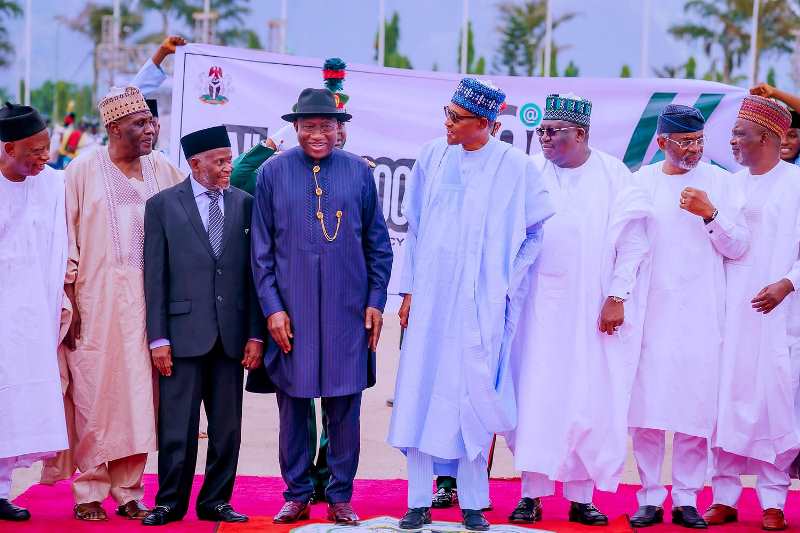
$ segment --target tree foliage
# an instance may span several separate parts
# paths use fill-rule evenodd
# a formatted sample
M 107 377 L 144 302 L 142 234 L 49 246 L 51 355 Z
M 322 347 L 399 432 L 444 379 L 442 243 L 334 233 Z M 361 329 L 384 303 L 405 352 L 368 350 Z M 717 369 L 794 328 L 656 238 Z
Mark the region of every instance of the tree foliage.
M 71 18 L 60 17 L 61 21 L 70 29 L 84 35 L 90 39 L 94 45 L 92 94 L 96 94 L 100 68 L 100 57 L 97 51 L 102 39 L 102 22 L 104 17 L 114 15 L 112 6 L 91 1 L 86 3 L 81 11 Z M 127 5 L 122 5 L 120 21 L 120 41 L 123 42 L 141 29 L 143 20 L 141 13 L 131 11 Z
M 78 118 L 96 115 L 92 97 L 92 88 L 88 85 L 79 86 L 68 82 L 47 80 L 37 88 L 31 91 L 31 104 L 43 113 L 50 114 L 54 123 L 60 123 L 71 102 L 73 111 Z
M 475 58 L 474 35 L 471 20 L 467 27 L 467 73 L 472 74 L 481 75 L 485 74 L 486 63 L 484 57 Z M 460 68 L 462 60 L 462 51 L 461 44 L 463 36 L 463 32 L 459 32 L 459 38 L 457 50 L 457 62 Z
M 385 22 L 384 66 L 398 68 L 412 69 L 413 67 L 408 57 L 399 52 L 400 31 L 399 14 L 395 11 L 390 19 Z M 378 60 L 378 47 L 379 31 L 375 37 L 374 43 L 375 51 L 374 59 Z
M 14 44 L 10 41 L 8 31 L 6 25 L 9 19 L 17 18 L 21 16 L 23 12 L 19 5 L 18 1 L 14 0 L 0 0 L 0 67 L 8 66 L 14 58 L 15 49 Z
M 497 30 L 502 36 L 495 61 L 495 67 L 508 75 L 520 75 L 533 76 L 544 55 L 543 51 L 546 28 L 546 0 L 526 0 L 521 4 L 517 2 L 507 1 L 502 2 L 498 5 L 501 23 Z M 553 18 L 552 24 L 553 30 L 577 16 L 575 12 L 567 12 Z M 560 49 L 553 41 L 551 61 L 551 68 L 556 63 L 552 60 Z
M 736 75 L 736 71 L 744 66 L 750 52 L 750 32 L 753 7 L 753 0 L 687 0 L 684 5 L 684 12 L 689 17 L 688 21 L 673 25 L 669 29 L 670 34 L 681 40 L 701 44 L 704 53 L 711 62 L 712 68 L 704 77 L 726 83 L 734 83 L 744 77 Z M 800 22 L 790 3 L 797 5 L 797 0 L 761 0 L 759 12 L 759 30 L 757 36 L 756 75 L 758 77 L 761 58 L 769 56 L 779 57 L 792 51 L 795 37 L 794 32 Z

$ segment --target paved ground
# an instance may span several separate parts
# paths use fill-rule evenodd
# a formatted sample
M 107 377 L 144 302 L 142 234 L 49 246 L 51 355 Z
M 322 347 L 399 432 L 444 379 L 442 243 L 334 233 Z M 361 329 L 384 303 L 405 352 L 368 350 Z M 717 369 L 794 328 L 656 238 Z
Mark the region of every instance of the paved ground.
M 379 479 L 406 478 L 404 456 L 385 443 L 391 412 L 385 401 L 393 395 L 394 382 L 399 356 L 400 329 L 398 319 L 387 313 L 385 327 L 379 348 L 377 385 L 365 392 L 362 408 L 362 449 L 358 477 Z M 280 476 L 277 456 L 278 426 L 277 404 L 273 395 L 258 395 L 245 393 L 244 404 L 243 437 L 238 474 Z M 514 469 L 511 455 L 503 439 L 498 439 L 493 471 L 493 477 L 513 477 L 519 475 Z M 38 464 L 30 468 L 16 471 L 11 496 L 19 494 L 38 479 L 40 468 Z M 639 479 L 630 453 L 622 480 L 627 483 L 638 483 Z M 197 469 L 197 473 L 202 473 L 205 463 L 206 440 L 201 438 Z M 664 472 L 664 479 L 669 481 L 671 473 L 671 446 L 669 446 Z M 157 456 L 153 454 L 148 462 L 147 472 L 156 473 Z M 206 426 L 203 420 L 201 430 Z

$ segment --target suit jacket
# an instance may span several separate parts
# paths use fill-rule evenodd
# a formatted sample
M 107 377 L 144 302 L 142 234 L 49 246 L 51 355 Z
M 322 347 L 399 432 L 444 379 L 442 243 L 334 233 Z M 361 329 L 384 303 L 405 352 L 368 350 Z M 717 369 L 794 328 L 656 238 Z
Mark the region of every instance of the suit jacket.
M 157 194 L 147 201 L 145 210 L 144 273 L 148 337 L 150 342 L 162 338 L 170 340 L 173 357 L 195 357 L 208 354 L 219 337 L 227 357 L 242 359 L 244 347 L 249 338 L 264 339 L 264 318 L 254 289 L 250 260 L 250 225 L 253 196 L 232 186 L 223 193 L 224 221 L 222 248 L 218 259 L 214 255 L 196 203 L 189 178 L 181 183 Z

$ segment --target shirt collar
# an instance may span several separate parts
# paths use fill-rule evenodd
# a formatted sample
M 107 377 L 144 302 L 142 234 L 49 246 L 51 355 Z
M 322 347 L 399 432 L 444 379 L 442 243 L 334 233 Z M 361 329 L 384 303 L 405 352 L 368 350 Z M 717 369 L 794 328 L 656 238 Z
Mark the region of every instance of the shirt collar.
M 209 190 L 201 184 L 190 174 L 190 182 L 193 193 L 194 199 L 204 194 Z M 220 191 L 221 192 L 224 197 L 224 190 Z

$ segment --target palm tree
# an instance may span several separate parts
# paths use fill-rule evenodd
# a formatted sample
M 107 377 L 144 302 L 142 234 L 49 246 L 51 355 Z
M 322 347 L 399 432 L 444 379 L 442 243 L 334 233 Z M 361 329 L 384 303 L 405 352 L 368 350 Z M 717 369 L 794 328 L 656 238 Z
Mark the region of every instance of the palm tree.
M 698 21 L 680 23 L 670 27 L 669 32 L 678 39 L 701 44 L 704 52 L 716 67 L 720 62 L 722 66 L 721 72 L 715 69 L 710 72 L 708 77 L 727 83 L 731 83 L 738 78 L 733 75 L 734 71 L 742 66 L 750 51 L 750 30 L 754 0 L 688 0 L 684 5 L 684 11 Z M 772 55 L 782 55 L 793 51 L 794 31 L 800 21 L 789 3 L 798 0 L 761 0 L 759 12 L 759 31 L 757 36 L 756 75 L 758 75 L 761 56 Z
M 7 29 L 4 24 L 0 26 L 0 66 L 7 66 L 14 58 L 14 46 L 9 38 Z M 23 12 L 16 0 L 0 0 L 0 19 L 11 18 L 18 18 Z
M 508 75 L 516 75 L 523 74 L 529 76 L 534 76 L 539 57 L 543 57 L 542 47 L 545 36 L 546 12 L 546 0 L 527 0 L 521 5 L 516 2 L 506 1 L 498 5 L 502 22 L 497 30 L 502 36 L 494 68 L 504 68 Z M 573 12 L 567 12 L 553 19 L 552 25 L 554 29 L 574 18 L 577 14 Z M 554 44 L 552 49 L 555 56 L 560 48 Z
M 113 16 L 113 8 L 107 5 L 99 4 L 95 2 L 88 2 L 80 12 L 73 18 L 60 18 L 69 28 L 88 37 L 94 45 L 92 94 L 96 96 L 100 66 L 100 56 L 98 48 L 102 40 L 102 23 L 104 16 Z M 142 25 L 142 15 L 132 11 L 124 4 L 121 8 L 120 29 L 120 40 L 123 41 L 139 30 Z
M 160 16 L 161 28 L 159 32 L 150 34 L 139 40 L 143 43 L 148 42 L 160 43 L 166 36 L 170 34 L 170 20 L 181 19 L 192 21 L 191 9 L 185 0 L 139 0 L 139 6 L 142 10 L 155 12 Z
M 244 27 L 247 17 L 250 13 L 249 0 L 211 0 L 211 8 L 218 16 L 216 23 L 216 34 L 218 42 L 223 45 L 241 45 L 253 48 L 262 48 L 257 33 Z M 144 0 L 155 5 L 155 9 L 163 13 L 169 4 L 168 14 L 174 12 L 178 17 L 182 18 L 189 27 L 194 27 L 193 14 L 203 11 L 204 4 L 203 0 Z

